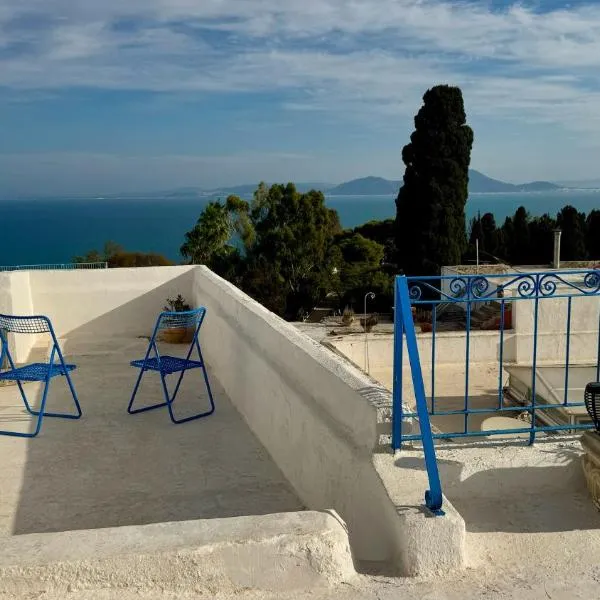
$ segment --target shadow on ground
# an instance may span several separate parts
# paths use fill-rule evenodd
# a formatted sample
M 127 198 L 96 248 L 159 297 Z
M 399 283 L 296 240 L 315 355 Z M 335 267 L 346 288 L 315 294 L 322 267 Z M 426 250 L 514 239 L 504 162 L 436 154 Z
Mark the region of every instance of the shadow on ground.
M 536 452 L 548 452 L 552 466 L 525 466 L 482 469 L 461 480 L 463 464 L 457 461 L 438 459 L 444 494 L 464 518 L 467 531 L 474 532 L 534 533 L 600 529 L 600 516 L 594 508 L 588 493 L 581 468 L 579 454 L 568 449 L 560 453 L 542 448 Z M 396 462 L 396 466 L 406 469 L 425 470 L 425 464 L 423 458 L 401 457 Z M 514 452 L 530 452 L 529 448 L 514 444 Z M 481 443 L 480 448 L 485 448 L 485 443 Z
M 85 352 L 77 353 L 77 344 L 65 343 L 67 360 L 78 364 L 73 378 L 84 413 L 80 421 L 45 418 L 40 436 L 30 440 L 0 436 L 0 517 L 2 528 L 6 533 L 20 534 L 94 528 L 205 518 L 263 514 L 299 510 L 303 508 L 290 486 L 233 406 L 215 379 L 211 380 L 217 411 L 209 417 L 180 425 L 172 424 L 165 409 L 129 416 L 126 409 L 137 371 L 129 366 L 129 360 L 142 357 L 147 343 L 144 339 L 107 340 L 104 346 L 86 345 Z M 182 417 L 207 405 L 207 398 L 200 369 L 186 374 L 176 405 Z M 161 401 L 160 379 L 153 372 L 145 377 L 138 396 L 141 402 L 151 404 Z M 69 410 L 70 398 L 64 380 L 53 380 L 48 407 L 52 410 Z M 22 411 L 10 406 L 4 414 L 22 419 Z

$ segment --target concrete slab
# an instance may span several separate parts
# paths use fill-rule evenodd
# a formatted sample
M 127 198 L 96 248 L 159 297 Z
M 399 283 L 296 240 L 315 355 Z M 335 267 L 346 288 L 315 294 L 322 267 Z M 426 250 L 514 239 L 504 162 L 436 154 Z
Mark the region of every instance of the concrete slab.
M 0 594 L 13 594 L 17 596 L 72 592 L 89 589 L 134 590 L 165 589 L 193 591 L 197 594 L 234 593 L 249 589 L 269 591 L 317 590 L 351 579 L 355 574 L 345 526 L 336 513 L 316 512 L 302 512 L 262 516 L 163 523 L 150 525 L 15 536 L 4 542 L 0 556 Z
M 590 557 L 600 555 L 600 516 L 590 500 L 580 462 L 582 451 L 577 437 L 546 438 L 542 438 L 533 446 L 526 445 L 522 440 L 481 441 L 465 440 L 463 444 L 449 442 L 437 444 L 436 450 L 444 494 L 464 519 L 466 530 L 467 565 L 472 568 L 495 571 L 500 564 L 505 571 L 524 569 L 532 564 L 538 567 L 573 569 L 589 563 Z M 395 466 L 401 470 L 397 477 L 401 479 L 409 472 L 421 472 L 424 467 L 422 450 L 406 448 L 395 457 Z M 424 492 L 426 488 L 426 479 L 420 483 Z
M 463 518 L 445 497 L 443 516 L 436 516 L 426 508 L 424 498 L 425 492 L 428 488 L 427 476 L 422 462 L 406 465 L 400 463 L 392 453 L 381 453 L 373 457 L 375 467 L 384 484 L 397 515 L 396 523 L 401 541 L 398 560 L 402 575 L 408 576 L 439 575 L 462 569 L 465 565 L 465 524 Z
M 164 409 L 128 416 L 126 409 L 137 371 L 129 366 L 129 361 L 143 356 L 147 341 L 142 339 L 106 339 L 97 344 L 84 340 L 70 340 L 64 345 L 68 360 L 79 366 L 72 376 L 85 414 L 80 421 L 45 418 L 40 436 L 31 440 L 0 436 L 0 536 L 154 523 L 172 521 L 296 511 L 304 508 L 287 481 L 235 409 L 215 378 L 211 380 L 217 411 L 207 418 L 180 425 L 173 425 Z M 206 394 L 199 371 L 186 374 L 176 405 L 182 416 L 206 404 Z M 28 417 L 23 411 L 16 387 L 5 387 L 0 390 L 0 416 L 2 427 L 27 427 Z M 52 384 L 48 407 L 56 410 L 69 409 L 69 396 L 64 380 L 57 379 Z M 145 377 L 139 393 L 140 402 L 155 403 L 161 400 L 160 382 L 154 373 Z M 37 384 L 27 384 L 27 393 L 38 401 L 40 388 Z M 182 352 L 181 348 L 171 347 L 169 351 Z

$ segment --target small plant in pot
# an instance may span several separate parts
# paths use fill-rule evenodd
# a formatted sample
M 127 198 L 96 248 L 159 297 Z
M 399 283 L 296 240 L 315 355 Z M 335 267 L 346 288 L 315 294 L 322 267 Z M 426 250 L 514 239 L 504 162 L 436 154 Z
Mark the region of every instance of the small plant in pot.
M 432 315 L 431 311 L 418 311 L 416 316 L 418 324 L 420 325 L 421 332 L 425 333 L 432 332 L 433 328 L 432 321 Z
M 195 327 L 174 327 L 161 330 L 160 337 L 160 341 L 173 344 L 188 343 L 192 341 L 195 330 Z M 184 312 L 192 310 L 190 304 L 189 306 L 180 293 L 175 299 L 167 299 L 167 304 L 164 308 L 164 312 Z
M 341 321 L 342 325 L 347 327 L 351 325 L 354 320 L 354 314 L 355 314 L 353 309 L 347 306 L 346 307 L 342 314 L 342 319 Z
M 360 319 L 360 323 L 363 329 L 368 333 L 378 324 L 378 315 L 379 314 L 375 313 L 365 318 L 364 317 Z

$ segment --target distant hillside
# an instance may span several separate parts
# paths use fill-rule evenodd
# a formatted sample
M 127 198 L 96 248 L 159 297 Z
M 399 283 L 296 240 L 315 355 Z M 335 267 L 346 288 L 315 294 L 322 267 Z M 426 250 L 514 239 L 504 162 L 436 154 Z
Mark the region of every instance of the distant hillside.
M 561 187 L 549 182 L 540 181 L 515 185 L 490 178 L 483 174 L 475 170 L 469 170 L 469 193 L 508 193 L 531 192 L 538 192 L 558 190 Z
M 518 185 L 511 184 L 490 178 L 476 170 L 469 170 L 469 193 L 504 193 L 537 192 L 559 190 L 560 186 L 547 182 L 535 182 Z M 371 176 L 346 182 L 334 187 L 326 192 L 330 195 L 378 195 L 397 194 L 402 182 Z
M 220 196 L 226 196 L 231 194 L 241 196 L 251 196 L 258 187 L 258 183 L 229 187 L 221 188 L 205 191 L 203 195 Z M 319 190 L 324 192 L 335 186 L 335 184 L 320 182 L 300 182 L 295 184 L 297 190 L 302 193 L 307 192 L 314 189 Z M 285 184 L 288 182 L 277 182 Z
M 375 195 L 396 194 L 402 182 L 389 180 L 383 178 L 370 176 L 343 183 L 327 191 L 329 195 Z

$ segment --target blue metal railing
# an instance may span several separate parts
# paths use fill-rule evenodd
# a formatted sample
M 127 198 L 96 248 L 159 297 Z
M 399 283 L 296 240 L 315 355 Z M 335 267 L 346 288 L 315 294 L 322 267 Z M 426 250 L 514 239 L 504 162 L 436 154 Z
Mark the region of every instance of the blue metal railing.
M 8 266 L 0 266 L 0 272 L 20 271 L 27 270 L 55 270 L 104 269 L 108 268 L 108 262 L 92 262 L 90 263 L 75 263 L 53 264 L 18 265 Z
M 425 495 L 426 506 L 436 515 L 443 515 L 442 506 L 443 498 L 430 422 L 428 412 L 423 379 L 406 277 L 397 277 L 395 284 L 395 325 L 394 348 L 394 405 L 402 402 L 401 398 L 402 380 L 397 378 L 398 373 L 402 373 L 404 337 L 406 341 L 416 400 L 417 411 L 420 425 L 420 438 L 423 444 L 426 467 L 428 475 L 430 488 Z M 402 416 L 400 412 L 394 411 L 392 428 L 395 436 L 401 435 L 402 425 Z
M 529 434 L 529 442 L 533 444 L 537 431 L 568 431 L 593 428 L 592 422 L 573 422 L 554 424 L 549 412 L 584 407 L 583 396 L 579 402 L 569 398 L 570 370 L 572 366 L 572 340 L 577 337 L 580 351 L 582 346 L 581 331 L 573 329 L 573 315 L 581 305 L 574 305 L 574 299 L 587 298 L 592 304 L 587 314 L 589 327 L 585 334 L 586 365 L 594 367 L 596 380 L 600 380 L 600 269 L 481 275 L 464 275 L 397 278 L 396 287 L 404 280 L 408 288 L 407 301 L 410 306 L 431 308 L 431 333 L 423 334 L 423 339 L 431 338 L 431 373 L 429 402 L 425 401 L 428 415 L 438 417 L 461 417 L 462 426 L 456 427 L 456 431 L 439 430 L 432 434 L 432 439 L 443 439 L 512 433 L 517 434 Z M 436 367 L 440 345 L 437 316 L 438 305 L 448 303 L 464 306 L 464 321 L 462 325 L 464 345 L 464 401 L 460 407 L 446 408 L 442 400 L 436 397 Z M 471 393 L 472 344 L 474 337 L 472 322 L 479 306 L 494 302 L 499 314 L 493 328 L 498 334 L 497 365 L 498 370 L 497 401 L 485 407 L 473 407 Z M 402 337 L 406 332 L 400 320 L 405 307 L 397 305 L 400 309 L 395 316 L 395 341 L 393 425 L 392 448 L 399 449 L 404 441 L 423 440 L 423 434 L 403 434 L 401 426 L 402 420 L 408 418 L 421 418 L 415 383 L 416 410 L 403 411 Z M 552 363 L 543 362 L 545 366 L 558 366 L 564 369 L 564 393 L 560 404 L 540 397 L 538 384 L 543 378 L 538 374 L 541 352 L 548 349 L 542 344 L 549 339 L 555 356 Z M 523 404 L 507 402 L 504 382 L 505 368 L 524 365 L 531 369 L 531 378 L 528 384 L 528 395 Z M 491 416 L 496 413 L 515 416 L 519 413 L 528 413 L 530 422 L 510 429 L 480 431 L 472 427 L 471 416 Z M 530 359 L 525 363 L 522 356 L 507 360 L 508 351 L 506 333 L 511 330 L 513 340 L 531 340 Z M 515 322 L 516 302 L 533 302 L 531 315 L 522 314 L 521 331 Z M 565 299 L 551 310 L 543 313 L 545 330 L 540 334 L 540 313 L 544 302 L 550 299 Z M 566 309 L 566 321 L 558 321 L 562 314 L 562 303 Z M 558 358 L 558 348 L 564 348 L 564 354 Z M 598 320 L 590 322 L 598 309 Z M 577 325 L 581 329 L 581 314 Z M 459 362 L 452 360 L 445 364 Z

